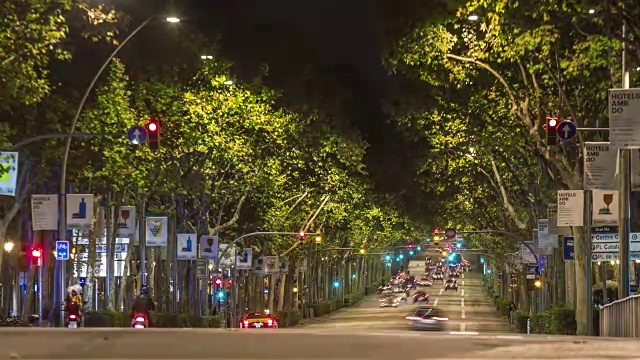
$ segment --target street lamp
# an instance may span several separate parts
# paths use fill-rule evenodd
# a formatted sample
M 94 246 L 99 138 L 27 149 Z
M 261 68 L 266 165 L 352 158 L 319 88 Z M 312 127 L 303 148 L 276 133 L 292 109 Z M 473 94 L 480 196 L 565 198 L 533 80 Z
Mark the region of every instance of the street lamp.
M 69 134 L 74 134 L 76 126 L 89 95 L 99 78 L 111 61 L 126 44 L 142 29 L 157 16 L 152 16 L 148 18 L 129 34 L 109 56 L 99 69 L 87 88 L 79 104 L 71 124 Z M 66 239 L 67 224 L 66 223 L 66 184 L 67 166 L 70 150 L 72 137 L 68 137 L 66 141 L 63 155 L 62 164 L 60 171 L 58 211 L 59 217 L 58 235 L 58 240 Z M 62 260 L 61 262 L 59 284 L 60 292 L 61 296 L 65 297 L 66 269 Z M 166 21 L 172 23 L 176 23 L 180 21 L 177 17 L 167 17 Z M 62 324 L 64 324 L 64 312 L 61 307 L 60 314 L 60 319 Z M 144 269 L 144 263 L 141 263 L 141 268 Z M 143 275 L 143 282 L 145 280 Z
M 469 21 L 476 21 L 480 18 L 477 15 L 473 14 L 474 15 L 470 15 L 468 18 Z
M 231 80 L 227 80 L 222 84 L 228 85 L 232 85 L 233 83 L 233 81 Z
M 4 250 L 8 253 L 10 253 L 13 249 L 15 245 L 13 242 L 9 241 L 4 243 Z
M 209 55 L 201 55 L 201 59 L 213 59 L 213 56 Z

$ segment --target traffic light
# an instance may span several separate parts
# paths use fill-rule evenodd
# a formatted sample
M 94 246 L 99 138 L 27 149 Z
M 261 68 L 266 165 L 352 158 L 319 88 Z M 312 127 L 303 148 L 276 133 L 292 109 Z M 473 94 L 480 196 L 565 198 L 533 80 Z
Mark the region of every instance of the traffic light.
M 215 280 L 215 284 L 218 288 L 219 287 L 221 286 L 223 281 L 222 278 L 218 277 Z
M 336 288 L 340 287 L 340 282 L 336 280 L 336 281 L 333 282 L 333 287 Z
M 160 146 L 160 124 L 158 120 L 150 120 L 145 126 L 146 132 L 147 130 L 148 142 L 149 148 L 154 151 L 158 150 Z
M 558 140 L 557 135 L 557 130 L 559 123 L 558 118 L 548 117 L 546 119 L 546 133 L 547 145 L 557 145 Z
M 299 235 L 299 242 L 302 243 L 304 242 L 306 235 L 304 231 L 300 231 L 298 235 Z
M 462 246 L 462 245 L 459 241 L 456 245 L 456 246 L 459 250 Z
M 542 285 L 542 281 L 540 279 L 536 279 L 534 282 L 534 286 L 537 288 L 540 288 Z
M 485 262 L 485 258 L 483 257 L 481 257 L 480 260 L 481 263 L 484 263 Z
M 225 295 L 225 294 L 224 290 L 219 290 L 217 293 L 218 300 L 219 299 L 224 299 Z
M 418 251 L 421 251 L 422 249 L 421 245 L 420 247 L 419 245 L 417 248 Z
M 408 247 L 410 249 L 414 248 L 413 247 L 413 244 L 409 244 Z
M 364 248 L 360 248 L 359 251 L 360 254 L 362 255 L 366 254 L 366 249 Z
M 389 260 L 390 262 L 392 258 L 391 255 L 386 255 L 385 257 L 385 261 L 389 262 Z
M 315 238 L 315 240 L 314 238 L 316 244 L 320 244 L 322 241 L 322 235 L 320 233 L 316 233 Z
M 414 251 L 412 250 L 408 253 L 412 256 L 414 255 Z
M 32 264 L 36 266 L 40 266 L 41 264 L 42 250 L 38 248 L 33 248 L 31 252 L 32 262 Z
M 403 259 L 404 258 L 404 254 L 400 253 L 402 254 L 399 254 L 399 259 Z

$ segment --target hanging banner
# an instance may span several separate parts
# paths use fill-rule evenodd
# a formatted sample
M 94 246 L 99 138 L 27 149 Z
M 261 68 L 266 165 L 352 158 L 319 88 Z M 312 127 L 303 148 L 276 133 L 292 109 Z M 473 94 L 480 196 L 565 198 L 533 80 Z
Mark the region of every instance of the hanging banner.
M 606 190 L 615 188 L 615 179 L 617 159 L 617 150 L 612 149 L 609 142 L 586 142 L 583 154 L 584 163 L 583 172 L 584 176 L 583 178 L 584 190 L 595 190 L 599 189 Z
M 558 247 L 558 236 L 556 235 L 549 234 L 549 228 L 550 228 L 548 219 L 538 219 L 538 232 L 537 230 L 538 237 L 538 247 L 545 252 L 542 254 L 548 255 L 551 253 L 551 249 Z
M 93 206 L 94 198 L 93 194 L 66 194 L 66 215 L 67 227 L 71 228 L 86 229 L 91 229 L 93 224 Z
M 153 247 L 166 247 L 168 240 L 168 217 L 146 217 L 146 246 Z
M 583 221 L 584 213 L 583 215 L 584 203 L 584 194 L 583 190 L 559 190 L 557 193 L 557 203 L 558 207 L 557 218 L 557 226 L 583 226 Z
M 547 204 L 547 218 L 549 221 L 549 234 L 554 235 L 571 235 L 571 229 L 568 227 L 557 227 L 557 204 Z
M 608 225 L 617 226 L 618 224 L 619 200 L 618 191 L 610 190 L 593 190 L 592 199 L 593 197 L 592 224 L 595 226 Z
M 537 264 L 537 262 L 535 256 L 528 247 L 523 244 L 521 244 L 520 254 L 524 264 Z M 525 242 L 533 249 L 534 243 L 535 242 L 531 241 L 529 242 Z
M 132 238 L 136 236 L 136 206 L 121 206 L 119 209 L 119 213 L 117 219 L 117 231 L 118 237 L 123 237 Z
M 210 236 L 204 235 L 200 237 L 199 252 L 199 257 L 205 259 L 214 260 L 218 257 L 219 244 L 219 240 L 217 236 Z
M 0 195 L 15 196 L 16 192 L 17 183 L 18 175 L 18 152 L 0 152 Z
M 233 248 L 229 251 L 227 251 L 228 244 L 219 244 L 220 258 L 221 256 L 220 262 L 220 266 L 230 266 L 234 264 L 236 260 L 236 248 L 234 244 Z
M 34 231 L 57 230 L 58 226 L 58 195 L 52 194 L 33 194 L 31 198 L 32 226 Z
M 236 267 L 236 269 L 251 269 L 252 267 L 252 248 L 244 248 L 241 253 L 237 258 Z
M 197 249 L 196 244 L 197 234 L 177 234 L 177 260 L 196 260 L 197 256 Z

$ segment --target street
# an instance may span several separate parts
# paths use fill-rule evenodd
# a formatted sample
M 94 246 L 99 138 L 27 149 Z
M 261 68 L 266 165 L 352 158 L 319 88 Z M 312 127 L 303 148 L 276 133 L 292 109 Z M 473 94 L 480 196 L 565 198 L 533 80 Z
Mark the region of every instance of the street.
M 483 293 L 480 273 L 474 271 L 464 273 L 458 281 L 459 285 L 458 291 L 445 291 L 443 285 L 440 281 L 433 281 L 432 288 L 419 288 L 431 295 L 430 304 L 441 309 L 448 318 L 448 331 L 455 332 L 502 333 L 510 333 L 510 328 L 507 320 L 499 316 L 491 300 L 487 299 Z M 407 321 L 405 317 L 411 315 L 417 306 L 411 303 L 411 299 L 406 303 L 402 303 L 396 308 L 380 308 L 376 295 L 371 295 L 355 306 L 341 309 L 322 318 L 317 319 L 301 326 L 308 328 L 338 328 L 361 329 L 407 329 Z M 434 260 L 440 257 L 434 250 L 427 250 L 424 254 L 416 255 L 414 260 L 409 261 L 409 273 L 417 278 L 421 278 L 425 268 L 424 264 L 426 256 L 431 256 Z
M 131 329 L 113 328 L 91 329 L 86 328 L 73 330 L 56 328 L 29 329 L 25 328 L 1 328 L 0 333 L 0 359 L 202 359 L 206 358 L 225 359 L 382 359 L 547 359 L 570 358 L 588 359 L 619 358 L 634 358 L 630 354 L 637 352 L 637 340 L 623 339 L 553 336 L 450 334 L 444 333 L 396 331 L 390 330 L 372 331 L 365 329 L 280 329 L 276 330 L 164 329 Z

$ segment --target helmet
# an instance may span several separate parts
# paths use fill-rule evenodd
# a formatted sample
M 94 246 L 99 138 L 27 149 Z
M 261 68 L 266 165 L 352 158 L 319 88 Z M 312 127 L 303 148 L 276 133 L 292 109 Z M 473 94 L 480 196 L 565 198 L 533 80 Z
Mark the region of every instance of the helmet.
M 142 287 L 141 285 L 140 294 L 143 295 L 148 295 L 149 291 L 148 287 L 144 285 Z

